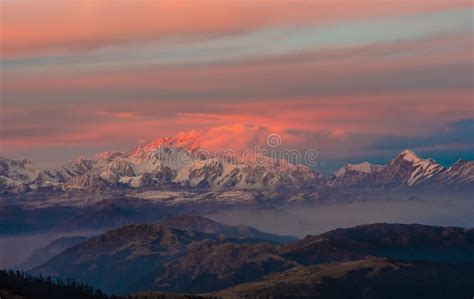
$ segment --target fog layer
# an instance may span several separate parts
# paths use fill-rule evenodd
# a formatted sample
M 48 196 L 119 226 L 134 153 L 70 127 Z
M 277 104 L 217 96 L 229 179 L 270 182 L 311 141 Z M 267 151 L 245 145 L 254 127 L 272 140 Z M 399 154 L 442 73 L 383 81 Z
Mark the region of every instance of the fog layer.
M 317 234 L 341 227 L 349 227 L 362 224 L 385 222 L 390 223 L 416 223 L 432 225 L 470 227 L 474 227 L 474 200 L 458 199 L 434 199 L 430 200 L 396 201 L 375 201 L 352 203 L 344 203 L 319 205 L 311 207 L 247 209 L 231 210 L 209 214 L 208 217 L 222 223 L 234 225 L 239 224 L 245 224 L 269 232 L 279 234 L 290 234 L 301 238 L 309 234 Z
M 474 200 L 458 199 L 445 199 L 393 201 L 374 201 L 317 205 L 312 207 L 260 208 L 233 209 L 211 213 L 204 216 L 225 224 L 234 225 L 242 224 L 254 227 L 267 232 L 296 236 L 301 238 L 309 234 L 317 234 L 341 227 L 350 227 L 356 225 L 382 222 L 393 223 L 416 223 L 432 225 L 474 227 Z M 0 237 L 0 268 L 10 268 L 22 262 L 36 249 L 43 246 L 60 237 L 78 235 L 86 236 L 99 233 L 91 232 L 45 233 L 35 235 Z

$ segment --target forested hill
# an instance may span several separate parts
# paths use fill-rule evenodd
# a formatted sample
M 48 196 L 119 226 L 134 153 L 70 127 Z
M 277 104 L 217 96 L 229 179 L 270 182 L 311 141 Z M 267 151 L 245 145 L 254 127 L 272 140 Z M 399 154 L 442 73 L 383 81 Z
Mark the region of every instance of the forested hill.
M 95 288 L 94 287 L 71 280 L 64 281 L 60 280 L 53 280 L 48 277 L 36 276 L 32 276 L 24 272 L 5 270 L 0 270 L 0 298 L 11 299 L 62 299 L 66 298 L 71 299 L 118 299 L 122 297 L 110 296 Z

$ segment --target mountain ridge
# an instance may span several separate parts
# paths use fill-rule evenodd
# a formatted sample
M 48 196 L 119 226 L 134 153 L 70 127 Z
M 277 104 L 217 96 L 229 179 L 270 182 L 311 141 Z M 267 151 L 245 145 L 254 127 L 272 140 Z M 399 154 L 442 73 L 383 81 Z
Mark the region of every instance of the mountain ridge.
M 140 145 L 127 152 L 101 152 L 93 158 L 79 158 L 55 168 L 41 169 L 33 162 L 27 159 L 15 160 L 0 157 L 0 192 L 14 194 L 43 191 L 67 192 L 76 190 L 93 192 L 97 191 L 131 189 L 206 189 L 215 191 L 224 190 L 309 190 L 318 191 L 328 189 L 341 190 L 348 189 L 370 191 L 393 191 L 422 189 L 473 190 L 474 184 L 474 161 L 466 161 L 460 160 L 446 168 L 431 159 L 423 159 L 411 150 L 404 150 L 385 165 L 373 165 L 368 162 L 357 164 L 346 164 L 328 179 L 307 166 L 291 164 L 285 160 L 278 160 L 263 156 L 255 161 L 232 159 L 220 156 L 209 156 L 204 158 L 195 153 L 200 150 L 201 138 L 195 135 L 160 138 L 146 145 Z
M 194 292 L 193 293 L 217 291 L 243 283 L 255 281 L 276 273 L 327 263 L 343 263 L 371 258 L 380 259 L 387 258 L 411 262 L 474 263 L 474 231 L 470 229 L 421 225 L 379 223 L 329 231 L 323 234 L 311 236 L 282 245 L 272 244 L 267 241 L 219 234 L 176 229 L 167 224 L 130 225 L 108 231 L 71 247 L 33 270 L 32 273 L 64 278 L 74 278 L 104 289 L 121 293 L 148 291 Z M 183 222 L 184 227 L 191 222 L 186 218 L 176 218 L 175 222 Z M 426 248 L 435 250 L 429 251 L 439 254 L 427 254 Z M 193 223 L 199 223 L 199 219 Z
M 120 286 L 120 292 L 135 288 L 137 290 L 151 283 L 148 279 L 149 275 L 153 275 L 161 267 L 188 254 L 202 250 L 208 252 L 208 248 L 218 248 L 227 244 L 234 244 L 238 250 L 245 248 L 252 248 L 261 243 L 267 244 L 262 246 L 270 246 L 263 240 L 253 239 L 244 237 L 228 235 L 176 229 L 166 224 L 134 224 L 110 230 L 98 236 L 91 238 L 68 249 L 32 270 L 31 272 L 56 277 L 73 277 L 82 281 L 88 281 L 100 286 L 104 289 L 109 291 Z

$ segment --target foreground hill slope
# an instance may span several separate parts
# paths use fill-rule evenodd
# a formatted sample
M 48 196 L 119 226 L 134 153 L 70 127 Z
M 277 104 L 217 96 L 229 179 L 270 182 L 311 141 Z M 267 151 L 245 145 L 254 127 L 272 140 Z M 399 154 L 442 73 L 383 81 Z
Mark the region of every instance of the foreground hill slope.
M 139 286 L 144 285 L 143 281 L 148 281 L 150 277 L 159 266 L 183 255 L 194 247 L 204 243 L 218 244 L 230 242 L 243 243 L 241 242 L 254 243 L 258 240 L 232 237 L 221 235 L 179 230 L 163 225 L 132 225 L 109 231 L 97 237 L 92 238 L 73 247 L 53 258 L 44 264 L 32 270 L 34 274 L 50 275 L 54 277 L 74 278 L 99 287 L 107 291 L 118 290 L 124 292 L 135 289 Z
M 261 280 L 243 284 L 211 294 L 212 295 L 225 298 L 261 298 L 287 296 L 294 296 L 304 298 L 338 298 L 369 299 L 402 298 L 469 298 L 474 293 L 474 264 L 458 264 L 416 263 L 398 262 L 383 258 L 372 258 L 353 261 L 314 265 L 303 267 L 297 267 L 284 272 L 270 275 Z
M 167 219 L 159 224 L 130 225 L 110 231 L 81 243 L 67 250 L 31 271 L 36 274 L 50 275 L 54 277 L 73 278 L 95 285 L 104 289 L 124 292 L 141 290 L 158 289 L 178 291 L 183 284 L 178 282 L 186 276 L 191 277 L 190 288 L 201 292 L 220 285 L 224 287 L 229 286 L 229 281 L 245 282 L 246 273 L 253 274 L 248 278 L 254 278 L 276 271 L 281 271 L 297 265 L 295 263 L 277 255 L 274 244 L 296 240 L 296 238 L 265 233 L 250 227 L 224 225 L 203 217 L 186 215 Z M 210 257 L 215 263 L 195 270 L 205 257 Z M 166 275 L 174 276 L 177 280 L 163 283 L 156 277 L 166 277 Z M 193 269 L 194 275 L 185 271 L 169 272 L 178 266 L 183 269 Z M 236 279 L 227 280 L 232 274 Z M 269 241 L 269 244 L 257 244 Z M 237 259 L 243 263 L 236 263 Z
M 168 219 L 161 224 L 131 225 L 112 230 L 74 246 L 34 269 L 32 273 L 64 278 L 74 278 L 108 291 L 123 293 L 146 291 L 162 291 L 202 293 L 216 291 L 243 283 L 259 280 L 267 275 L 305 266 L 335 262 L 344 262 L 365 259 L 372 256 L 393 258 L 398 260 L 452 263 L 465 263 L 474 262 L 474 231 L 460 228 L 427 226 L 423 225 L 377 224 L 360 226 L 346 229 L 340 229 L 316 236 L 308 236 L 302 240 L 282 245 L 256 238 L 254 229 L 236 230 L 199 216 L 182 216 L 172 219 Z M 269 236 L 259 231 L 258 235 Z M 175 227 L 186 228 L 181 230 Z
M 382 256 L 405 260 L 447 261 L 451 262 L 474 261 L 474 230 L 454 227 L 443 227 L 413 224 L 393 224 L 380 223 L 376 224 L 364 225 L 343 229 L 338 229 L 319 235 L 306 237 L 301 241 L 283 246 L 280 251 L 283 256 L 297 261 L 302 264 L 309 264 L 349 260 L 361 258 L 368 256 Z

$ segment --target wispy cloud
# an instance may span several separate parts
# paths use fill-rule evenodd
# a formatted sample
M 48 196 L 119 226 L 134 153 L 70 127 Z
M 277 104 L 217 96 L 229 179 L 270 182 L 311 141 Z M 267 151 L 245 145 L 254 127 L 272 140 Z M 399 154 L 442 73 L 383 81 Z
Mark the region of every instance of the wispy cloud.
M 384 0 L 338 1 L 319 0 L 309 1 L 280 1 L 262 2 L 205 0 L 205 1 L 117 1 L 110 0 L 92 1 L 84 0 L 40 2 L 32 0 L 18 1 L 7 0 L 2 2 L 2 55 L 19 55 L 35 52 L 44 53 L 68 50 L 87 50 L 125 43 L 136 43 L 165 38 L 181 38 L 185 36 L 199 37 L 231 34 L 237 32 L 249 31 L 264 27 L 285 25 L 290 26 L 312 24 L 323 24 L 400 14 L 404 15 L 419 12 L 429 12 L 470 6 L 470 1 L 442 1 L 438 0 L 422 1 L 388 1 Z

